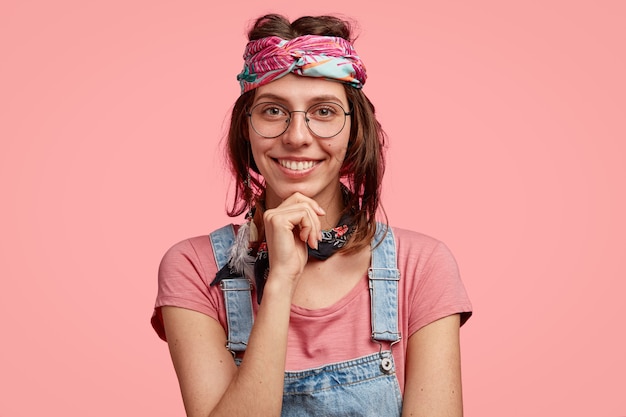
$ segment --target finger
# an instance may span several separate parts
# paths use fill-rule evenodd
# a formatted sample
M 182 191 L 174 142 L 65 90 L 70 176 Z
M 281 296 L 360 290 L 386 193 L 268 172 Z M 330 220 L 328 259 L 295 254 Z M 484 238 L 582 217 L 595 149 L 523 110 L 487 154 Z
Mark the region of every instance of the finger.
M 317 213 L 317 211 L 315 211 L 315 207 L 312 207 L 314 211 L 312 211 L 307 208 L 306 213 L 308 216 L 308 220 L 311 226 L 306 235 L 301 237 L 309 246 L 315 249 L 319 249 L 319 242 L 321 239 L 322 234 L 321 227 L 321 223 Z
M 308 203 L 299 204 L 288 209 L 285 213 L 289 216 L 295 230 L 295 232 L 301 241 L 316 249 L 318 248 L 318 241 L 321 234 L 321 222 L 316 214 Z
M 283 204 L 288 203 L 286 204 L 297 203 L 308 203 L 314 211 L 318 216 L 322 216 L 327 215 L 325 211 L 315 200 L 300 193 L 296 192 L 289 197 L 283 201 Z
M 301 241 L 306 243 L 313 248 L 317 248 L 321 233 L 321 223 L 317 215 L 309 201 L 297 203 L 285 207 L 285 204 L 291 203 L 286 200 L 277 208 L 266 212 L 266 220 L 276 226 L 284 225 L 295 234 Z
M 311 216 L 313 226 L 307 237 L 304 233 L 300 233 L 300 238 L 312 247 L 317 249 L 319 243 L 322 239 L 321 223 L 319 220 L 319 216 L 327 215 L 324 209 L 314 200 L 300 193 L 294 193 L 284 201 L 281 205 L 285 204 L 288 205 L 293 203 L 300 204 L 305 203 L 313 210 L 313 214 Z
M 312 222 L 311 215 L 307 210 L 306 214 L 307 216 L 303 218 L 301 223 L 299 227 L 300 229 L 299 236 L 302 241 L 307 243 L 311 247 L 318 250 L 319 238 L 321 232 L 319 227 L 314 226 L 320 222 Z

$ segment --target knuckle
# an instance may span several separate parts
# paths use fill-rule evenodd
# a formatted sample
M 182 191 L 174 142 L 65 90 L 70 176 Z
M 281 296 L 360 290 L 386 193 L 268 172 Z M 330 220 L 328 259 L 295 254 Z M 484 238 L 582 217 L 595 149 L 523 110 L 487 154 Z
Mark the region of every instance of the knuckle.
M 275 213 L 273 210 L 269 210 L 263 213 L 263 219 L 264 223 L 272 223 L 274 220 L 276 216 L 275 217 Z

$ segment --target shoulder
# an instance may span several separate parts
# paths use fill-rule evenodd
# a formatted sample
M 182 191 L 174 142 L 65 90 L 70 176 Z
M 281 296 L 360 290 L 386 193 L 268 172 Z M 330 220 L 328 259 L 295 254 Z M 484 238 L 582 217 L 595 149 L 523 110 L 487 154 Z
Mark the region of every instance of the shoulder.
M 423 233 L 413 230 L 395 226 L 390 226 L 388 227 L 392 230 L 397 241 L 402 241 L 417 242 L 423 244 L 436 244 L 440 242 L 439 240 L 433 237 Z
M 152 325 L 161 338 L 165 340 L 165 335 L 161 310 L 162 306 L 174 306 L 196 311 L 209 316 L 222 323 L 222 306 L 221 293 L 217 286 L 210 287 L 217 271 L 217 265 L 214 254 L 215 251 L 211 242 L 210 234 L 204 234 L 188 238 L 177 242 L 167 249 L 160 262 L 158 272 L 158 292 L 152 319 Z
M 194 269 L 201 274 L 214 272 L 216 265 L 214 251 L 219 250 L 226 251 L 228 247 L 217 248 L 213 246 L 210 233 L 194 236 L 177 242 L 167 249 L 161 260 L 160 269 L 168 269 L 185 267 Z M 228 224 L 214 231 L 223 231 L 229 228 L 235 232 L 238 227 L 232 224 Z
M 392 227 L 396 243 L 398 267 L 404 274 L 405 277 L 411 277 L 415 284 L 422 285 L 429 281 L 437 282 L 452 281 L 459 281 L 460 279 L 457 262 L 452 252 L 444 242 L 426 234 L 402 228 Z
M 409 334 L 433 321 L 451 314 L 460 313 L 462 325 L 471 315 L 472 307 L 463 284 L 455 257 L 444 242 L 431 236 L 418 232 L 401 228 L 391 227 L 396 241 L 398 267 L 404 280 L 403 284 L 406 294 L 407 300 L 413 308 L 409 322 Z
M 166 253 L 188 253 L 193 252 L 199 249 L 211 248 L 209 234 L 205 234 L 191 237 L 181 240 L 172 245 L 166 252 Z
M 419 258 L 425 260 L 429 258 L 434 254 L 446 254 L 452 256 L 451 252 L 444 242 L 436 238 L 429 235 L 412 230 L 392 226 L 391 229 L 393 232 L 397 248 L 398 256 L 414 258 Z
M 165 256 L 195 255 L 202 254 L 211 253 L 213 248 L 211 234 L 221 233 L 222 234 L 230 229 L 235 234 L 238 228 L 238 225 L 231 224 L 227 224 L 206 234 L 195 236 L 181 240 L 177 242 L 167 249 Z
M 188 261 L 202 259 L 207 254 L 211 254 L 212 248 L 208 233 L 207 235 L 200 235 L 188 238 L 177 242 L 167 249 L 161 261 L 161 265 L 170 263 L 171 262 L 177 262 L 178 260 L 185 259 Z

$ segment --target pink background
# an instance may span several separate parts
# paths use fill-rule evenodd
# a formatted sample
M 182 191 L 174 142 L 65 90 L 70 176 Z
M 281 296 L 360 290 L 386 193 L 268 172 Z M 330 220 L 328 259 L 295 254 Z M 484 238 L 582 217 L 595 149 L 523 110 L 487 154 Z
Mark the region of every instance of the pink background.
M 177 240 L 207 232 L 229 220 L 223 211 L 229 180 L 224 173 L 219 144 L 228 110 L 239 93 L 234 75 L 240 71 L 246 22 L 262 13 L 276 10 L 294 18 L 303 14 L 340 13 L 358 19 L 361 29 L 356 45 L 369 70 L 366 92 L 375 103 L 390 138 L 384 204 L 392 224 L 416 229 L 444 240 L 455 253 L 475 308 L 474 316 L 462 330 L 465 409 L 467 416 L 625 416 L 626 343 L 622 316 L 626 291 L 626 112 L 626 1 L 558 1 L 316 2 L 272 1 L 272 9 L 255 0 L 216 2 L 4 0 L 0 6 L 0 182 L 2 197 L 0 224 L 0 326 L 0 416 L 66 415 L 71 416 L 182 416 L 182 403 L 166 346 L 148 325 L 156 290 L 156 271 L 162 253 Z

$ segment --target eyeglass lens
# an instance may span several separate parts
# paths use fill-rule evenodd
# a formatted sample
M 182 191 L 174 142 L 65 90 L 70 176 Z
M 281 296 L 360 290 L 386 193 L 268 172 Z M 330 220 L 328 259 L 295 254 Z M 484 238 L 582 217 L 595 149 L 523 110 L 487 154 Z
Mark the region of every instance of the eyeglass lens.
M 254 130 L 260 135 L 266 138 L 274 138 L 283 134 L 288 128 L 294 113 L 303 113 L 307 125 L 311 132 L 315 135 L 322 138 L 327 138 L 334 137 L 342 131 L 348 114 L 339 104 L 331 102 L 316 103 L 310 107 L 305 111 L 291 111 L 279 104 L 270 102 L 263 102 L 255 105 L 251 110 L 249 114 L 251 123 Z

